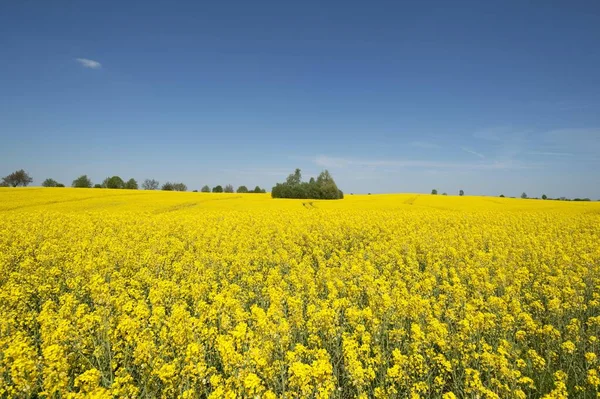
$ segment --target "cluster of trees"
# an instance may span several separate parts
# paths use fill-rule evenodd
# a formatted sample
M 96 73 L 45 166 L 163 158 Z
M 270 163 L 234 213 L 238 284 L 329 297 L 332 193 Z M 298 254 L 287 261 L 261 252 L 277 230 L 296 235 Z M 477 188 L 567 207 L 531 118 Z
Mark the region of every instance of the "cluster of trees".
M 276 184 L 271 193 L 272 198 L 287 198 L 310 199 L 343 199 L 343 192 L 337 186 L 330 173 L 326 170 L 320 173 L 316 180 L 312 176 L 308 182 L 302 182 L 301 169 L 296 169 L 294 173 L 289 175 L 285 182 Z
M 437 189 L 433 189 L 431 193 L 433 195 L 437 195 L 438 193 Z M 459 196 L 464 196 L 464 190 L 460 189 L 462 190 L 459 190 Z M 448 195 L 448 194 L 444 192 L 442 195 Z
M 541 197 L 542 200 L 546 200 L 567 201 L 591 201 L 591 199 L 589 198 L 576 198 L 572 199 L 565 197 L 552 198 L 548 197 L 545 193 Z M 522 200 L 523 199 L 541 199 L 537 197 L 529 197 L 524 191 L 521 195 Z M 502 198 L 505 195 L 501 195 Z
M 236 191 L 232 185 L 229 184 L 224 187 L 220 185 L 215 186 L 211 189 L 208 185 L 203 186 L 200 191 L 206 193 L 210 192 L 217 193 L 235 193 L 233 192 L 242 193 L 266 193 L 266 190 L 256 186 L 253 190 L 249 190 L 245 185 L 239 186 Z

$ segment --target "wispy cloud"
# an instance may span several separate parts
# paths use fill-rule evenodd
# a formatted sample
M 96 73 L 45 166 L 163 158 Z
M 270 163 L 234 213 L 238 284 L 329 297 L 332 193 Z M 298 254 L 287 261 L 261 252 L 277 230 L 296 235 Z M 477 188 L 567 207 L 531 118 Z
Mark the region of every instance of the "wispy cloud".
M 465 147 L 461 147 L 461 151 L 462 149 L 463 151 L 476 156 L 483 159 L 484 157 L 485 159 L 485 155 L 482 154 L 473 150 L 469 149 Z
M 357 159 L 338 157 L 332 157 L 324 155 L 320 155 L 313 158 L 313 162 L 320 167 L 341 169 L 342 168 L 356 167 L 369 168 L 378 168 L 382 167 L 389 168 L 426 168 L 433 169 L 431 168 L 462 170 L 503 170 L 533 168 L 539 166 L 531 163 L 526 163 L 518 162 L 513 160 L 503 161 L 465 163 L 457 162 L 446 162 L 427 160 L 401 159 Z
M 83 58 L 76 58 L 75 61 L 77 62 L 81 65 L 86 68 L 95 69 L 100 69 L 103 65 L 99 62 L 94 60 Z
M 561 152 L 541 151 L 530 151 L 526 154 L 533 155 L 549 156 L 566 157 L 570 157 L 575 155 L 573 153 Z

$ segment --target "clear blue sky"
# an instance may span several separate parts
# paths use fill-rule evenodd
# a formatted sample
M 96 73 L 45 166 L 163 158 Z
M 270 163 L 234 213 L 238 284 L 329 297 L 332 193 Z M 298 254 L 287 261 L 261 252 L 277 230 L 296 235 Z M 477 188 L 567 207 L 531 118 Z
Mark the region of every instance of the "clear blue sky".
M 600 198 L 600 1 L 565 1 L 414 1 L 334 2 L 312 1 L 31 1 L 0 1 L 0 176 L 24 167 L 39 185 L 47 176 L 68 184 L 80 174 L 88 174 L 95 183 L 112 174 L 127 178 L 184 181 L 191 190 L 205 185 L 227 184 L 270 187 L 299 166 L 307 177 L 327 167 L 345 192 L 428 192 L 433 188 L 452 194 L 463 188 L 468 194 L 542 195 Z

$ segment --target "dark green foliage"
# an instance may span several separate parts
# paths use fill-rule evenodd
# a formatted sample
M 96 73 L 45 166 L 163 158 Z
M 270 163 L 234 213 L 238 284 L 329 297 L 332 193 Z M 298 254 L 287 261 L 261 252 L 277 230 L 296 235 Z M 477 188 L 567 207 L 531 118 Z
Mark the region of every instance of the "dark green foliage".
M 459 196 L 464 196 L 464 191 L 461 189 L 459 192 Z
M 21 186 L 25 187 L 34 180 L 22 169 L 5 176 L 2 180 L 5 186 L 10 186 L 14 187 Z
M 64 184 L 60 183 L 59 183 L 55 186 L 58 187 L 63 188 L 66 186 Z
M 209 186 L 207 185 L 206 185 L 201 188 L 201 192 L 206 193 L 210 192 L 211 191 Z
M 92 187 L 92 183 L 90 179 L 86 175 L 82 175 L 76 179 L 72 182 L 72 187 L 77 188 L 90 188 Z
M 433 195 L 437 195 L 438 193 L 439 192 L 435 189 L 433 189 L 431 193 Z
M 58 182 L 51 178 L 47 178 L 49 179 L 44 180 L 42 184 L 43 187 L 58 187 Z
M 122 189 L 125 187 L 125 183 L 121 177 L 117 176 L 111 176 L 113 177 L 106 178 L 103 182 L 102 184 L 103 188 L 116 189 Z
M 172 191 L 174 190 L 173 183 L 169 182 L 167 182 L 162 185 L 161 190 L 166 191 Z
M 224 191 L 226 193 L 233 193 L 234 191 L 233 185 L 229 184 L 225 186 Z
M 248 193 L 248 188 L 246 186 L 242 185 L 243 186 L 239 186 L 236 191 L 238 193 Z
M 104 187 L 100 184 L 96 184 L 95 183 L 94 188 L 102 188 Z
M 147 179 L 143 182 L 142 187 L 145 190 L 157 190 L 159 187 L 159 183 L 157 180 L 153 179 Z
M 136 190 L 138 189 L 138 184 L 136 180 L 132 178 L 125 183 L 125 189 L 129 189 Z
M 284 183 L 277 183 L 270 193 L 273 198 L 287 198 L 310 199 L 343 199 L 343 192 L 339 190 L 333 178 L 327 170 L 323 171 L 316 179 L 312 178 L 307 182 L 302 182 L 301 173 L 300 169 L 296 169 L 294 173 L 290 174 Z
M 212 192 L 215 193 L 222 193 L 223 191 L 223 187 L 220 185 L 216 185 L 218 186 L 213 187 Z
M 542 196 L 543 201 L 544 199 L 545 201 L 548 197 L 544 194 Z
M 524 191 L 521 195 L 522 200 L 523 199 L 527 199 L 528 197 L 526 193 Z
M 250 192 L 259 193 L 266 193 L 266 190 L 264 189 L 262 189 L 258 186 L 256 186 L 254 190 Z
M 505 196 L 506 195 L 502 194 L 498 197 L 505 198 Z

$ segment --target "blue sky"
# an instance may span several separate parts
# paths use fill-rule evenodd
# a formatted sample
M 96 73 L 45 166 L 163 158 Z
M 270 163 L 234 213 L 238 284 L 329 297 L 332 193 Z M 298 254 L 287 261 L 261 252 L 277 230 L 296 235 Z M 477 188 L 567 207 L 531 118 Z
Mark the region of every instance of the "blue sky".
M 540 195 L 600 198 L 600 3 L 596 1 L 402 2 L 242 1 L 238 2 L 160 1 L 19 1 L 2 1 L 0 5 L 0 176 L 24 167 L 38 184 L 48 176 L 68 184 L 80 174 L 88 174 L 96 183 L 110 175 L 186 182 L 190 189 L 225 184 L 271 187 L 298 166 L 307 177 L 328 168 L 344 192 L 439 192 L 496 195 Z

